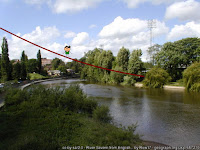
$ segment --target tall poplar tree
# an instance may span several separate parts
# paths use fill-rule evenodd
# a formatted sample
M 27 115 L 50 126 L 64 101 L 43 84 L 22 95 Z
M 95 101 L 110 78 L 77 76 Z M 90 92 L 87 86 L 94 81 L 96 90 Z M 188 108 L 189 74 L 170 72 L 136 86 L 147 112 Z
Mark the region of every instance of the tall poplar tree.
M 13 79 L 15 79 L 19 80 L 21 75 L 21 65 L 18 61 L 17 63 L 13 65 Z
M 114 63 L 116 64 L 112 66 L 113 68 L 111 69 L 119 71 L 123 71 L 127 72 L 128 68 L 128 63 L 130 54 L 129 49 L 127 49 L 123 47 L 119 50 L 119 51 L 117 55 L 116 59 Z M 120 83 L 124 81 L 124 76 L 125 76 L 124 74 L 120 74 L 115 72 L 111 72 L 111 77 L 113 81 L 111 82 Z
M 129 50 L 123 47 L 119 50 L 117 57 L 116 58 L 116 62 L 119 67 L 122 67 L 123 71 L 127 71 L 128 67 L 128 63 L 130 54 Z
M 38 69 L 38 72 L 40 75 L 42 67 L 41 54 L 40 49 L 37 54 L 37 61 L 38 67 L 37 65 Z
M 21 61 L 21 79 L 24 80 L 26 79 L 27 75 L 26 61 L 27 58 L 24 51 L 22 52 Z
M 12 75 L 11 77 L 12 70 L 11 69 L 9 57 L 8 50 L 8 45 L 7 40 L 4 36 L 3 39 L 3 40 L 1 48 L 2 48 L 2 52 L 1 65 L 1 71 L 2 79 L 3 81 L 7 81 L 11 79 Z
M 138 50 L 133 50 L 130 57 L 128 67 L 128 72 L 134 74 L 141 74 L 144 69 L 143 63 L 140 57 L 142 56 L 142 50 L 140 49 Z

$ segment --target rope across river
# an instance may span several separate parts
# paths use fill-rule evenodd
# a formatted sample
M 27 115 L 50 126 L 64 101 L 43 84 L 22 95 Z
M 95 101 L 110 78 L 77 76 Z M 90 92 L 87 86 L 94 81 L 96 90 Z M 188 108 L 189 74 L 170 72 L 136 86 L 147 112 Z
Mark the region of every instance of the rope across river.
M 80 61 L 76 59 L 71 58 L 66 56 L 53 51 L 43 47 L 39 45 L 29 41 L 9 31 L 5 29 L 0 27 L 0 29 L 16 37 L 29 43 L 38 47 L 42 49 L 50 52 L 65 58 L 70 59 L 77 62 L 87 65 L 98 68 L 106 70 L 115 72 L 124 74 L 136 76 L 140 77 L 144 77 L 143 75 L 139 75 L 125 72 L 113 70 L 111 69 L 105 68 L 98 66 L 94 66 L 96 65 L 89 64 L 85 62 Z

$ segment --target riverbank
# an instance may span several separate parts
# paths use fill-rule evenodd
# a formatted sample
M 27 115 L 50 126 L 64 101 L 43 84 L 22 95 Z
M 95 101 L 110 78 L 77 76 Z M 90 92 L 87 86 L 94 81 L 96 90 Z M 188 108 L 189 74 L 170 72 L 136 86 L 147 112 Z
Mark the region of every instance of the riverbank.
M 18 84 L 13 84 L 12 87 L 15 88 L 20 88 L 22 90 L 25 88 L 35 84 L 42 83 L 40 82 L 52 81 L 57 80 L 68 79 L 75 78 L 73 77 L 69 78 L 71 77 L 57 77 L 55 78 L 50 78 L 44 79 L 30 80 L 26 80 Z M 0 108 L 4 105 L 4 101 L 3 100 L 0 104 Z
M 164 84 L 163 89 L 170 89 L 174 90 L 172 89 L 181 90 L 185 90 L 185 87 L 181 86 L 175 86 L 169 85 L 165 85 Z M 141 83 L 135 83 L 135 87 L 142 88 L 143 86 L 143 84 Z
M 24 85 L 19 88 L 22 89 L 23 91 L 23 89 L 32 85 L 37 84 L 42 82 L 51 81 L 58 80 L 67 79 L 71 79 L 67 77 L 59 77 L 61 78 L 57 78 L 45 79 L 44 80 L 42 79 L 43 80 L 34 81 L 30 83 Z
M 29 90 L 11 89 L 7 91 L 5 107 L 1 108 L 0 113 L 0 128 L 1 126 L 0 135 L 0 149 L 60 149 L 67 146 L 90 146 L 90 149 L 95 149 L 92 147 L 98 146 L 102 147 L 107 145 L 114 146 L 118 145 L 123 146 L 131 145 L 131 147 L 143 144 L 138 135 L 133 133 L 135 131 L 135 127 L 123 128 L 119 128 L 111 124 L 110 121 L 109 109 L 104 106 L 99 106 L 97 102 L 90 98 L 85 96 L 80 87 L 76 85 L 72 85 L 63 91 L 59 89 L 47 88 L 44 86 L 34 86 Z
M 147 118 L 142 114 L 145 114 L 145 109 L 141 109 L 140 104 L 148 104 L 150 110 L 154 112 L 154 114 L 158 111 L 158 116 L 162 116 L 162 120 L 166 122 L 170 118 L 176 118 L 178 123 L 184 121 L 187 126 L 187 121 L 178 114 L 185 114 L 186 111 L 193 110 L 192 107 L 188 109 L 188 104 L 186 110 L 182 106 L 184 105 L 178 105 L 177 100 L 182 97 L 186 98 L 184 92 L 180 92 L 176 93 L 177 90 L 171 90 L 167 91 L 156 89 L 149 90 L 137 88 L 137 89 L 133 87 L 131 91 L 129 86 L 127 89 L 125 86 L 112 86 L 105 85 L 99 86 L 94 84 L 86 83 L 84 86 L 85 92 L 90 96 L 99 96 L 103 94 L 106 95 L 108 94 L 108 98 L 110 97 L 115 97 L 116 93 L 121 96 L 120 100 L 111 98 L 106 102 L 103 95 L 102 98 L 103 104 L 107 104 L 111 103 L 111 111 L 114 114 L 120 114 L 116 118 L 120 116 L 123 109 L 119 109 L 123 105 L 125 106 L 127 111 L 126 115 L 127 119 L 126 119 L 121 122 L 126 122 L 130 124 L 135 122 L 130 122 L 130 120 L 139 120 L 141 131 L 145 131 L 147 127 L 151 130 L 154 130 L 150 133 L 154 136 L 149 136 L 147 132 L 141 133 L 142 135 L 148 135 L 148 137 L 143 139 L 148 140 L 153 140 L 158 141 L 154 142 L 143 143 L 147 146 L 164 146 L 163 142 L 164 143 L 170 145 L 177 145 L 175 144 L 181 145 L 178 140 L 174 143 L 163 140 L 158 140 L 167 137 L 171 139 L 176 139 L 180 139 L 180 137 L 185 134 L 177 133 L 182 135 L 180 136 L 172 135 L 167 135 L 160 133 L 161 137 L 156 138 L 155 134 L 158 134 L 157 130 L 154 131 L 155 126 L 159 129 L 159 125 L 153 124 L 156 122 L 155 117 Z M 51 84 L 56 84 L 60 83 L 65 88 L 64 82 L 60 81 L 50 81 L 44 84 Z M 173 99 L 173 97 L 176 98 L 176 103 L 173 103 L 173 105 L 168 105 L 168 107 L 162 107 L 170 103 L 169 99 Z M 175 110 L 170 106 L 175 106 L 179 107 L 185 111 L 182 111 L 175 109 Z M 66 80 L 66 85 L 73 84 L 71 81 L 67 82 Z M 170 114 L 170 110 L 173 110 L 173 117 Z M 160 96 L 162 100 L 160 103 L 158 100 Z M 98 102 L 101 103 L 101 99 L 97 98 Z M 188 125 L 187 129 L 183 128 L 185 130 L 191 129 Z M 165 122 L 167 126 L 166 130 L 170 125 Z M 119 101 L 122 105 L 116 105 Z M 174 115 L 174 112 L 178 112 L 177 115 Z M 166 97 L 167 92 L 170 97 Z M 163 116 L 167 114 L 166 116 L 167 120 Z M 197 122 L 194 117 L 191 118 L 194 118 L 194 122 Z M 140 120 L 140 118 L 144 118 L 143 121 Z M 170 119 L 170 122 L 173 122 L 173 119 Z M 173 130 L 177 128 L 172 126 Z M 134 111 L 134 116 L 127 114 L 133 114 Z M 128 95 L 129 99 L 125 99 Z M 193 97 L 189 96 L 189 100 Z M 166 99 L 167 103 L 162 103 L 165 101 Z M 160 108 L 158 104 L 162 104 Z M 138 113 L 140 109 L 141 115 Z M 113 109 L 114 107 L 118 108 L 118 109 Z M 115 107 L 112 105 L 114 102 Z M 154 101 L 151 101 L 152 97 Z M 151 112 L 150 115 L 154 115 Z M 194 142 L 194 146 L 197 142 Z M 127 109 L 130 107 L 132 109 Z M 135 116 L 140 116 L 136 118 Z M 180 125 L 178 127 L 182 128 Z M 77 81 L 74 82 L 77 84 Z M 142 99 L 145 98 L 145 101 Z M 162 143 L 157 143 L 157 142 L 161 142 Z M 161 92 L 165 92 L 164 94 Z M 125 105 L 125 103 L 129 103 Z M 120 120 L 120 118 L 117 119 Z M 163 128 L 163 123 L 162 126 Z

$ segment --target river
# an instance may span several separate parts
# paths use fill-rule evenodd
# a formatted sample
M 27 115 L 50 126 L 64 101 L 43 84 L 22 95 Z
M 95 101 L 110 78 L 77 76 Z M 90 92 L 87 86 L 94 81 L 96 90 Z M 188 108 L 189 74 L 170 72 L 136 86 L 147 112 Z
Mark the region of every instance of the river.
M 181 90 L 146 89 L 131 87 L 120 86 L 116 85 L 96 84 L 83 81 L 76 79 L 70 79 L 68 80 L 63 80 L 49 81 L 41 83 L 46 85 L 53 86 L 60 86 L 64 88 L 72 84 L 79 84 L 80 86 L 87 95 L 94 98 L 100 104 L 107 105 L 110 109 L 110 113 L 113 118 L 114 124 L 121 124 L 124 126 L 128 126 L 137 123 L 138 126 L 136 130 L 136 133 L 140 134 L 142 139 L 145 140 L 157 142 L 165 144 L 172 146 L 194 146 L 200 144 L 200 93 L 189 93 L 185 91 Z

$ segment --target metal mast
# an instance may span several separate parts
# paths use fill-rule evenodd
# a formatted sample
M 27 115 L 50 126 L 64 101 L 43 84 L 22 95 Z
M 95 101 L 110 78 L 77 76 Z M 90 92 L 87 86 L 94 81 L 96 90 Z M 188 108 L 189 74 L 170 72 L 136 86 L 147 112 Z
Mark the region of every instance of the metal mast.
M 156 27 L 156 20 L 152 19 L 153 20 L 148 20 L 148 27 L 150 31 L 150 47 L 152 47 L 153 37 L 153 32 L 152 32 L 154 27 L 155 29 Z

